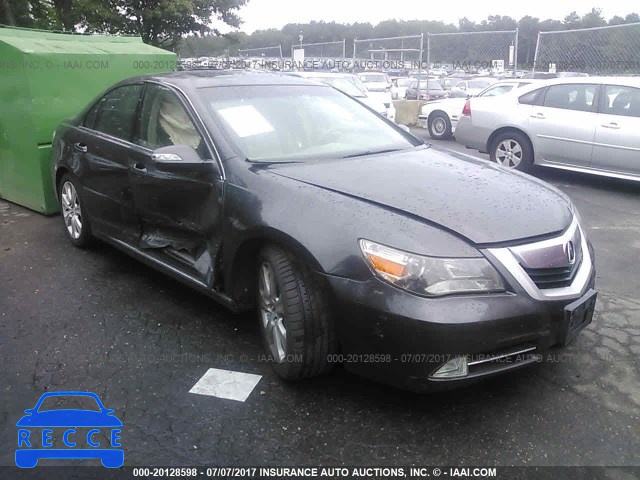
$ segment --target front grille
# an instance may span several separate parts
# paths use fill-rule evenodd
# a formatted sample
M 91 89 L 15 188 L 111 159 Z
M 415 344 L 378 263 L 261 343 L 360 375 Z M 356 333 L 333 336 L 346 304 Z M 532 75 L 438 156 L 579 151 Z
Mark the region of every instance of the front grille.
M 577 256 L 574 264 L 569 266 L 557 268 L 528 268 L 521 264 L 523 269 L 529 276 L 539 289 L 547 289 L 567 287 L 571 285 L 582 262 L 582 249 L 578 249 Z

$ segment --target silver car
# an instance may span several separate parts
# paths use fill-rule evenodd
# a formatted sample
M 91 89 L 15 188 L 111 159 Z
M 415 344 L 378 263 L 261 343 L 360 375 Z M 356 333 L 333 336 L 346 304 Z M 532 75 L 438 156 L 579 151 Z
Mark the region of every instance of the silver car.
M 519 89 L 495 98 L 471 98 L 466 103 L 456 130 L 456 140 L 467 147 L 490 154 L 492 160 L 506 167 L 526 171 L 534 164 L 627 179 L 640 180 L 640 78 L 626 77 L 581 77 L 550 80 Z

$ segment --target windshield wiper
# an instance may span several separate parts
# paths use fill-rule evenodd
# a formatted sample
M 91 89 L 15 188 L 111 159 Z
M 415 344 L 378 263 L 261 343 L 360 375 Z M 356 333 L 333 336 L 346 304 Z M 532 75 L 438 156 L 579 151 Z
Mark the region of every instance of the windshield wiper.
M 351 158 L 363 156 L 373 155 L 378 154 L 389 153 L 399 151 L 403 149 L 397 148 L 393 148 L 395 149 L 373 150 L 369 150 L 364 152 L 346 155 L 340 158 Z

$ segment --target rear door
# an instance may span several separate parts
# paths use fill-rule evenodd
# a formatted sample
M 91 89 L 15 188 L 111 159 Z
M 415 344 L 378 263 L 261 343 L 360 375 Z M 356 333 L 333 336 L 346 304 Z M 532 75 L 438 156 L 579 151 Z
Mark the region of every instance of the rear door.
M 156 250 L 180 262 L 191 275 L 205 282 L 212 283 L 216 255 L 221 244 L 221 230 L 223 187 L 220 168 L 216 158 L 205 140 L 204 129 L 183 97 L 174 90 L 156 83 L 147 83 L 139 117 L 136 142 L 142 149 L 130 165 L 129 178 L 133 194 L 135 211 L 142 228 L 139 244 L 140 248 Z M 185 158 L 179 161 L 161 161 L 154 157 L 154 150 L 173 145 L 187 145 L 197 151 L 197 159 Z
M 87 113 L 82 124 L 77 130 L 73 145 L 74 157 L 82 164 L 79 170 L 89 214 L 95 229 L 129 243 L 139 237 L 139 226 L 133 210 L 133 203 L 128 176 L 128 167 L 133 151 L 132 137 L 135 119 L 143 88 L 143 83 L 115 87 L 102 97 Z
M 551 85 L 547 90 L 541 106 L 534 105 L 530 110 L 529 117 L 529 129 L 534 145 L 537 160 L 579 166 L 590 166 L 597 119 L 597 104 L 598 86 L 594 84 L 584 84 L 570 83 Z
M 640 88 L 626 86 L 604 85 L 604 93 L 600 102 L 600 112 L 597 119 L 592 167 L 621 173 L 640 175 Z

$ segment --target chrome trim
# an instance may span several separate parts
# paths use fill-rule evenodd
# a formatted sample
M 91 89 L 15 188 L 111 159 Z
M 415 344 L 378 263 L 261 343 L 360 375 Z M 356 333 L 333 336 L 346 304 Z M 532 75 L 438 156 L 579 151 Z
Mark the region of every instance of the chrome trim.
M 572 143 L 584 144 L 591 145 L 593 144 L 593 141 L 584 141 L 570 138 L 539 134 L 535 136 L 538 138 L 556 140 Z M 535 117 L 538 118 L 542 118 L 540 117 Z
M 467 362 L 467 366 L 469 367 L 482 364 L 484 363 L 488 363 L 508 357 L 525 353 L 536 351 L 536 347 L 531 347 L 519 350 L 512 352 L 502 354 L 493 356 L 486 356 L 488 357 L 483 359 L 469 362 Z
M 507 269 L 514 278 L 533 299 L 544 301 L 572 299 L 579 297 L 587 285 L 591 276 L 593 265 L 585 234 L 576 217 L 574 217 L 571 226 L 559 237 L 516 247 L 490 248 L 486 250 Z M 572 239 L 576 228 L 580 231 L 583 259 L 571 285 L 566 287 L 547 289 L 539 289 L 530 277 L 524 270 L 517 257 L 513 252 L 516 248 L 526 248 L 530 250 L 538 248 L 543 248 L 553 245 L 562 245 Z
M 596 175 L 600 175 L 613 178 L 636 181 L 640 181 L 640 175 L 629 174 L 608 170 L 589 167 L 579 167 L 562 163 L 545 160 L 542 162 L 537 164 L 541 166 L 571 171 Z

